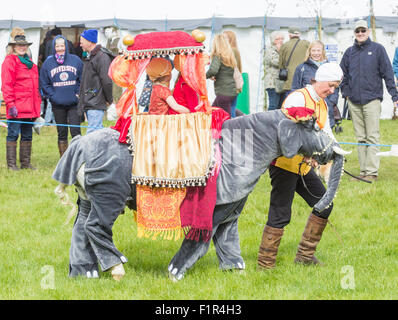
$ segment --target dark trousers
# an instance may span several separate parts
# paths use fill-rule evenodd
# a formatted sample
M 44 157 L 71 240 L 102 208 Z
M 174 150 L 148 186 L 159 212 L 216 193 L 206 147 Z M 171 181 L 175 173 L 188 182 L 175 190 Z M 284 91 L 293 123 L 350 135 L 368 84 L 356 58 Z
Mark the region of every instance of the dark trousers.
M 80 126 L 80 120 L 78 116 L 77 110 L 77 106 L 64 106 L 60 105 L 52 104 L 52 109 L 57 126 L 58 141 L 68 141 L 68 126 L 62 126 L 65 125 L 71 125 Z M 69 127 L 70 133 L 73 139 L 74 136 L 82 134 L 81 133 L 80 127 Z
M 231 115 L 231 108 L 236 97 L 237 96 L 231 96 L 233 97 L 227 96 L 217 95 L 212 105 L 213 106 L 221 108 L 225 111 L 228 112 L 229 115 Z
M 287 97 L 293 90 L 287 90 L 289 91 L 284 91 L 280 94 L 280 98 L 278 108 L 279 109 L 281 108 L 284 101 Z
M 308 190 L 305 188 L 300 175 L 293 173 L 275 166 L 271 165 L 269 169 L 269 174 L 271 179 L 272 191 L 271 189 L 270 204 L 267 225 L 276 228 L 283 228 L 288 225 L 291 219 L 291 208 L 295 193 L 297 192 L 307 203 L 311 208 L 316 204 L 326 191 L 325 187 L 313 169 L 311 169 L 309 173 L 303 177 Z M 330 207 L 319 213 L 313 211 L 312 213 L 321 218 L 326 219 L 328 218 L 333 208 L 333 203 Z
M 276 93 L 275 89 L 271 88 L 267 89 L 266 89 L 268 96 L 268 109 L 269 111 L 277 109 L 281 108 L 280 107 L 279 103 L 280 99 L 280 94 Z
M 33 123 L 34 119 L 18 119 L 14 118 L 16 119 L 8 119 L 11 121 L 16 121 L 19 123 L 12 122 L 7 122 L 8 128 L 6 140 L 7 141 L 9 142 L 18 140 L 19 135 L 21 135 L 21 141 L 32 141 L 32 131 Z M 21 122 L 30 122 L 28 123 L 20 123 Z

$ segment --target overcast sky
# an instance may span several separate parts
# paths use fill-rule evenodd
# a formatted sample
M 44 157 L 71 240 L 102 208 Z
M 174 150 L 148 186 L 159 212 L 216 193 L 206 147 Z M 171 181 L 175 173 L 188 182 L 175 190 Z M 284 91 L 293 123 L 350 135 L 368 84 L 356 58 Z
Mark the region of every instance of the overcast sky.
M 139 19 L 174 19 L 207 18 L 212 16 L 239 17 L 264 16 L 267 1 L 277 3 L 271 16 L 290 17 L 303 17 L 312 15 L 305 6 L 297 7 L 296 3 L 300 0 L 207 0 L 193 1 L 169 0 L 165 1 L 155 0 L 117 0 L 105 1 L 99 0 L 95 1 L 73 0 L 64 1 L 48 0 L 35 1 L 29 0 L 13 0 L 2 6 L 0 13 L 0 19 L 28 20 L 43 21 L 60 21 L 89 20 L 110 18 Z M 340 4 L 325 4 L 323 10 L 323 16 L 341 18 L 367 16 L 369 11 L 368 0 L 336 0 Z M 375 15 L 382 16 L 392 16 L 393 5 L 398 5 L 398 0 L 373 0 L 375 8 Z M 332 3 L 334 0 L 329 0 L 324 3 Z M 324 0 L 307 0 L 308 2 Z

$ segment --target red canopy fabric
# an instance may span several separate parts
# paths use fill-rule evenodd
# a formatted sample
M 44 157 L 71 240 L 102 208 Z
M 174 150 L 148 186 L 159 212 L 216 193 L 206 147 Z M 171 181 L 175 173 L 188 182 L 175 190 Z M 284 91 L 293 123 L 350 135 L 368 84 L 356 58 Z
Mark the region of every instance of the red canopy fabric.
M 137 35 L 134 39 L 134 44 L 127 48 L 128 51 L 154 51 L 182 49 L 196 48 L 200 49 L 204 45 L 198 42 L 189 34 L 185 32 L 181 31 L 170 31 L 168 32 L 154 32 L 143 34 Z

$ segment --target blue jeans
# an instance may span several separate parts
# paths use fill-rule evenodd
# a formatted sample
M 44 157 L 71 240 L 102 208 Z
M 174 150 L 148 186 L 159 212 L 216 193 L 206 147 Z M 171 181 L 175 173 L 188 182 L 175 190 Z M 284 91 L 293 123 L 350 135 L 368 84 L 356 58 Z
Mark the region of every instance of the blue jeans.
M 231 107 L 231 118 L 235 118 L 236 116 L 236 112 L 237 100 L 238 96 L 237 95 L 233 101 L 232 100 Z
M 103 122 L 102 124 L 104 114 L 104 110 L 86 110 L 86 113 L 88 124 L 87 134 L 96 130 L 103 128 Z
M 268 105 L 268 111 L 278 109 L 280 100 L 280 95 L 277 93 L 276 93 L 275 89 L 269 89 L 266 89 L 268 96 L 268 100 L 269 104 Z
M 33 124 L 31 123 L 19 123 L 22 122 L 32 122 L 35 120 L 31 119 L 10 119 L 10 121 L 18 121 L 18 123 L 11 122 L 7 122 L 8 128 L 8 130 L 6 140 L 7 141 L 11 142 L 12 141 L 17 141 L 20 133 L 21 135 L 21 141 L 32 141 L 32 130 Z

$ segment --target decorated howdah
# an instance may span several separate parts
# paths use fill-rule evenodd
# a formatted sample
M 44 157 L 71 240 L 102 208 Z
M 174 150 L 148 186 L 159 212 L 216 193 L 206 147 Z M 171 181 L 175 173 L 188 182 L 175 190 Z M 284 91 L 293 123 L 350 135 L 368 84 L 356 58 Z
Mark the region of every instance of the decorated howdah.
M 184 235 L 192 239 L 210 239 L 212 227 L 212 213 L 215 205 L 216 193 L 216 181 L 221 161 L 221 156 L 217 142 L 221 129 L 222 122 L 230 117 L 223 110 L 211 107 L 207 95 L 205 65 L 208 61 L 208 57 L 204 52 L 205 34 L 199 30 L 195 30 L 190 34 L 181 31 L 155 32 L 124 37 L 123 41 L 127 48 L 123 54 L 115 58 L 109 69 L 109 75 L 116 84 L 126 88 L 116 107 L 119 118 L 114 128 L 120 131 L 119 141 L 128 144 L 133 156 L 131 183 L 136 185 L 137 207 L 135 218 L 138 228 L 138 235 L 155 238 L 178 239 Z M 198 103 L 196 108 L 189 113 L 179 114 L 156 114 L 140 113 L 137 102 L 137 84 L 144 72 L 150 73 L 150 62 L 160 58 L 177 61 L 179 74 L 194 93 Z

